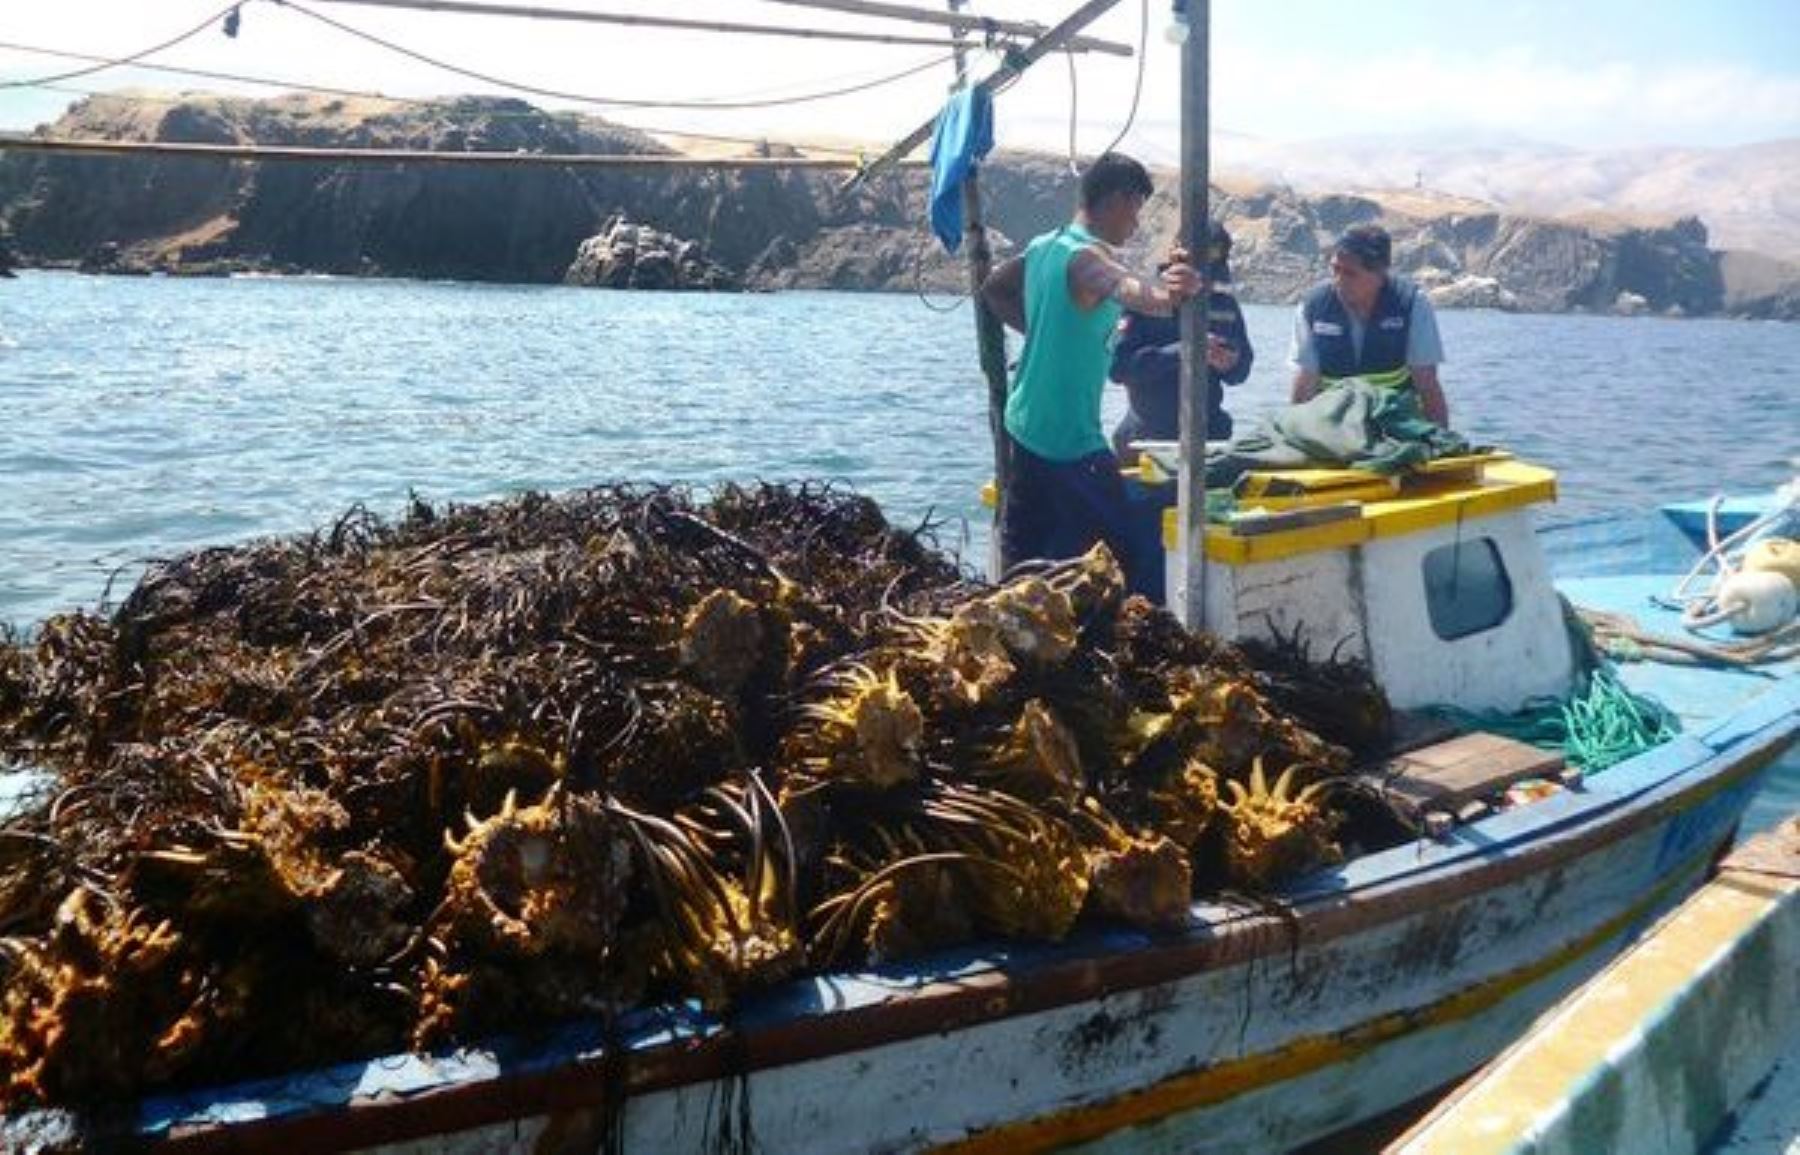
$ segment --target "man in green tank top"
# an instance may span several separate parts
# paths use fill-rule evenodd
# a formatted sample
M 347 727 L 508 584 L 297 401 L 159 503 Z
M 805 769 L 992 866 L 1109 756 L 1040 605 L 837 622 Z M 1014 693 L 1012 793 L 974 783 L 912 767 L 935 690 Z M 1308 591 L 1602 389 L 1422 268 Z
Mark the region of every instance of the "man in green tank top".
M 998 266 L 981 288 L 984 300 L 1004 323 L 1026 336 L 1003 418 L 1011 443 L 1011 463 L 999 529 L 1001 562 L 1004 569 L 1028 559 L 1072 557 L 1104 540 L 1119 559 L 1134 591 L 1157 587 L 1162 558 L 1132 526 L 1119 466 L 1101 426 L 1101 399 L 1110 366 L 1112 337 L 1123 309 L 1168 316 L 1202 289 L 1202 280 L 1179 251 L 1156 285 L 1140 279 L 1118 262 L 1113 250 L 1137 232 L 1140 212 L 1154 189 L 1149 174 L 1138 161 L 1110 152 L 1096 159 L 1081 178 L 1080 208 L 1071 224 L 1033 239 L 1023 254 Z

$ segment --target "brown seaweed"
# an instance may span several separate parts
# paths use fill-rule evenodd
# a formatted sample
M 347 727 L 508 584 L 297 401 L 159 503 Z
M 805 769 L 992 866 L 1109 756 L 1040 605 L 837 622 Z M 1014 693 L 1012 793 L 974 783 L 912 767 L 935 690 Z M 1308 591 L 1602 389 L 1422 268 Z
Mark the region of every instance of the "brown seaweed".
M 1275 706 L 1305 674 L 1285 657 L 1265 676 L 1240 653 L 1131 598 L 1104 548 L 993 588 L 971 580 L 932 546 L 930 525 L 896 531 L 867 497 L 809 484 L 726 486 L 705 499 L 677 487 L 615 486 L 436 510 L 417 502 L 391 525 L 358 508 L 321 531 L 155 561 L 115 612 L 72 612 L 0 641 L 0 761 L 43 767 L 53 783 L 38 802 L 0 825 L 0 1108 L 121 1101 L 148 1089 L 270 1073 L 412 1047 L 432 1047 L 664 998 L 694 998 L 715 1011 L 805 968 L 893 960 L 984 938 L 1059 940 L 1085 917 L 1176 926 L 1195 894 L 1266 890 L 1337 855 L 1320 780 L 1344 767 L 1347 753 Z

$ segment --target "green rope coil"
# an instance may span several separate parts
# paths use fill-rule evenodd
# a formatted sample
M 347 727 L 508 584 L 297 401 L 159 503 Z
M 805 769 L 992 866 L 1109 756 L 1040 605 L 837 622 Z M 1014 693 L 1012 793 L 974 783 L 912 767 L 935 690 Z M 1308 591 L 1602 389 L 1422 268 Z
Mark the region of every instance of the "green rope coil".
M 1447 707 L 1433 711 L 1457 724 L 1521 741 L 1545 749 L 1562 751 L 1569 764 L 1591 774 L 1600 771 L 1671 740 L 1679 733 L 1680 723 L 1674 713 L 1653 698 L 1630 691 L 1609 666 L 1601 666 L 1588 673 L 1585 685 L 1568 699 L 1541 698 L 1531 700 L 1517 713 L 1465 711 Z

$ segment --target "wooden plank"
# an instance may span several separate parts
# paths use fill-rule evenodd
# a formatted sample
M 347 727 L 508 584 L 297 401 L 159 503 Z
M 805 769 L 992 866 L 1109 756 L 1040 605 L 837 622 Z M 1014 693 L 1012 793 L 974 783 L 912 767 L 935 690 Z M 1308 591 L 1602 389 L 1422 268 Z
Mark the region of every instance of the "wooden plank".
M 1241 537 L 1256 536 L 1356 519 L 1361 516 L 1361 504 L 1354 502 L 1344 502 L 1335 504 L 1292 508 L 1283 511 L 1234 515 L 1228 523 L 1232 535 Z
M 1555 778 L 1566 766 L 1562 755 L 1494 734 L 1475 732 L 1437 742 L 1397 756 L 1366 778 L 1405 814 L 1418 821 L 1427 810 L 1479 816 L 1486 809 L 1478 805 L 1515 782 L 1529 778 Z

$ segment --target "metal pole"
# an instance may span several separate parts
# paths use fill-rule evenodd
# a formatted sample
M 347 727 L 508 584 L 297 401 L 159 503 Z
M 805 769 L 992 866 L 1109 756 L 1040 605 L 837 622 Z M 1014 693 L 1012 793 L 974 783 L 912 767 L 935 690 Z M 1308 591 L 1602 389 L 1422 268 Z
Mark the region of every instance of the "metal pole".
M 1204 462 L 1207 427 L 1206 327 L 1211 283 L 1207 281 L 1200 294 L 1186 303 L 1181 312 L 1182 361 L 1180 410 L 1179 547 L 1185 578 L 1176 611 L 1190 631 L 1204 627 L 1206 568 L 1204 544 L 1206 502 Z M 1188 26 L 1182 54 L 1181 191 L 1181 232 L 1193 261 L 1204 267 L 1209 215 L 1209 54 L 1210 0 L 1175 0 L 1177 13 L 1185 6 Z
M 973 304 L 978 345 L 979 363 L 987 383 L 989 424 L 993 448 L 996 501 L 994 523 L 997 534 L 1004 506 L 1007 482 L 1010 471 L 1010 444 L 1003 424 L 1008 387 L 1003 326 L 981 295 L 981 287 L 991 271 L 992 257 L 985 228 L 978 165 L 968 172 L 961 190 L 971 298 Z M 956 77 L 955 90 L 961 91 L 968 83 L 963 31 L 959 28 L 955 34 L 958 44 L 955 53 Z M 965 8 L 966 0 L 947 0 L 952 15 Z

